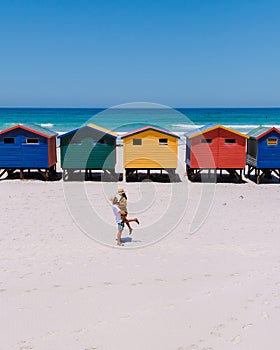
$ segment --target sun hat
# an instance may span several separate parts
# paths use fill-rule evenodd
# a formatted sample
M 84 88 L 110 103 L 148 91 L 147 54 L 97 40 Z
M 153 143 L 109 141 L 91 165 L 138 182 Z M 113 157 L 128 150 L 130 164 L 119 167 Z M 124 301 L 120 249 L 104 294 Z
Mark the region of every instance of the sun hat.
M 123 188 L 119 188 L 121 189 L 118 189 L 118 193 L 120 194 L 125 193 L 125 190 Z

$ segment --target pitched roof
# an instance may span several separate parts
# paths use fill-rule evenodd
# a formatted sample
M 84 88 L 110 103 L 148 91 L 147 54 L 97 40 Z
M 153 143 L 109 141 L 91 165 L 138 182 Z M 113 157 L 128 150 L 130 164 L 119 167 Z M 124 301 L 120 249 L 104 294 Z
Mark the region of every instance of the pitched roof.
M 186 133 L 184 135 L 189 138 L 192 138 L 210 131 L 221 128 L 222 129 L 233 133 L 246 138 L 248 138 L 250 137 L 245 134 L 241 133 L 235 130 L 224 126 L 219 124 L 220 125 L 206 125 L 200 128 L 197 128 Z
M 269 133 L 273 131 L 278 132 L 276 133 L 280 134 L 280 130 L 274 127 L 268 127 L 260 126 L 256 128 L 255 128 L 246 134 L 249 136 L 258 140 L 259 139 L 263 137 Z
M 9 128 L 1 131 L 0 134 L 4 134 L 11 131 L 19 128 L 25 130 L 29 131 L 44 137 L 49 138 L 53 137 L 57 135 L 57 133 L 47 128 L 39 126 L 39 125 L 31 123 L 27 124 L 19 124 Z
M 86 125 L 94 129 L 102 132 L 106 134 L 113 135 L 111 136 L 117 137 L 118 135 L 118 133 L 112 131 L 92 123 L 90 123 Z
M 114 138 L 117 138 L 118 134 L 117 133 L 102 127 L 96 125 L 91 123 L 88 124 L 79 128 L 75 129 L 63 134 L 58 136 L 58 138 L 61 138 L 65 136 L 73 134 L 77 132 L 82 129 L 87 128 L 98 131 L 99 132 L 103 134 L 105 134 Z
M 173 133 L 166 130 L 162 129 L 152 126 L 145 126 L 145 127 L 133 130 L 125 134 L 121 137 L 123 139 L 128 137 L 134 135 L 144 132 L 148 130 L 152 130 L 156 131 L 160 133 L 166 134 L 166 135 L 174 137 L 179 139 L 180 137 L 177 135 Z

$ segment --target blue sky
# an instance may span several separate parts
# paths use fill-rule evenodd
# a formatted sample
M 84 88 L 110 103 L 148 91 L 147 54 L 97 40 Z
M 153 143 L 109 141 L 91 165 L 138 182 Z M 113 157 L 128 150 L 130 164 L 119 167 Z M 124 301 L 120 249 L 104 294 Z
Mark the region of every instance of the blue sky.
M 219 0 L 162 0 L 158 1 L 106 0 L 1 0 L 0 5 L 0 46 L 1 50 L 0 81 L 0 106 L 83 107 L 108 107 L 118 104 L 139 101 L 159 103 L 175 107 L 221 107 L 280 106 L 280 2 L 268 0 L 237 0 L 233 1 Z

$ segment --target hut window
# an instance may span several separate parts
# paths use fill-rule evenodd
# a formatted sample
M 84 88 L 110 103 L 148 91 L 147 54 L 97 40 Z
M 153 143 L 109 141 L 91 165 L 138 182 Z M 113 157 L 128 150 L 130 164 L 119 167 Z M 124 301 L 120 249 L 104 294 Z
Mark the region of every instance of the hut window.
M 3 142 L 4 140 L 4 144 L 14 144 L 15 143 L 15 139 L 13 138 L 4 138 Z
M 207 143 L 211 144 L 212 143 L 212 139 L 207 139 L 203 138 L 199 141 L 202 143 Z
M 142 139 L 136 138 L 138 139 L 134 138 L 133 141 L 133 145 L 142 145 Z
M 236 139 L 225 139 L 225 144 L 232 144 L 236 143 Z
M 267 141 L 267 145 L 277 145 L 278 143 L 278 139 L 276 138 L 268 138 Z
M 27 144 L 38 144 L 39 143 L 39 139 L 37 138 L 27 138 L 26 141 Z
M 159 145 L 168 145 L 168 139 L 166 138 L 160 138 L 159 141 Z

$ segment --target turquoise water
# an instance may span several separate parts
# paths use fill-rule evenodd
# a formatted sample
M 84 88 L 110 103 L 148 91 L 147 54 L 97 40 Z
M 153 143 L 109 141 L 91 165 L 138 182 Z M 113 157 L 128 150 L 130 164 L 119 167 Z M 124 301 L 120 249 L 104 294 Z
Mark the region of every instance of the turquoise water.
M 19 123 L 36 123 L 42 126 L 47 127 L 59 133 L 70 131 L 90 122 L 95 123 L 106 128 L 120 132 L 124 132 L 141 127 L 145 125 L 153 125 L 179 133 L 184 133 L 195 126 L 200 126 L 208 124 L 222 124 L 226 126 L 230 126 L 241 132 L 247 132 L 256 126 L 261 125 L 266 125 L 280 127 L 280 108 L 220 108 L 200 109 L 180 108 L 176 109 L 162 108 L 128 108 L 100 109 L 94 108 L 90 109 L 86 108 L 0 108 L 0 130 L 8 128 Z

